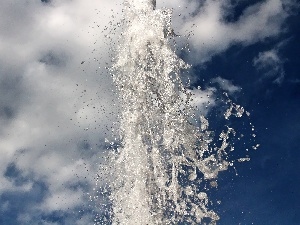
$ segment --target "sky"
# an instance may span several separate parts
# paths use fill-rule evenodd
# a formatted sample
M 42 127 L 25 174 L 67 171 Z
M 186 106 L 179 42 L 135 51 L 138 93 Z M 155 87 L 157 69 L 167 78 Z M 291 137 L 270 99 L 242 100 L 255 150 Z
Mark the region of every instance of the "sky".
M 117 119 L 118 103 L 112 78 L 107 69 L 112 63 L 113 50 L 118 42 L 119 26 L 122 16 L 122 0 L 109 1 L 79 0 L 41 0 L 8 1 L 0 0 L 0 7 L 0 225 L 25 224 L 59 225 L 64 224 L 93 224 L 97 214 L 101 214 L 103 200 L 93 200 L 99 165 L 105 156 Z M 299 2 L 292 0 L 213 0 L 157 0 L 157 8 L 165 7 L 173 9 L 173 24 L 175 33 L 181 37 L 175 37 L 178 55 L 192 67 L 182 78 L 194 94 L 195 102 L 209 120 L 213 130 L 220 131 L 218 116 L 224 108 L 220 101 L 226 91 L 229 99 L 245 108 L 250 114 L 248 118 L 234 119 L 227 122 L 248 137 L 243 144 L 237 144 L 231 158 L 249 155 L 250 162 L 239 163 L 219 175 L 218 186 L 211 194 L 214 208 L 221 218 L 218 224 L 300 225 L 300 163 L 300 106 L 300 55 Z M 256 151 L 251 147 L 260 144 Z

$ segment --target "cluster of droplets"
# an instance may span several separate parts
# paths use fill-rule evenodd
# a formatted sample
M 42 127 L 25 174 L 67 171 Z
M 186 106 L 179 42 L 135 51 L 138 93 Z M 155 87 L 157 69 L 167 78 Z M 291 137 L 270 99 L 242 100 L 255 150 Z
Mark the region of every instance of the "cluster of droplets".
M 228 160 L 228 154 L 232 149 L 229 139 L 231 135 L 235 135 L 234 129 L 229 127 L 219 135 L 220 146 L 213 145 L 212 133 L 209 129 L 209 122 L 204 116 L 200 116 L 197 127 L 195 115 L 195 109 L 191 106 L 192 94 L 184 86 L 179 75 L 182 69 L 187 69 L 189 66 L 179 59 L 170 46 L 169 39 L 174 33 L 171 27 L 171 9 L 156 9 L 152 0 L 127 0 L 125 4 L 125 17 L 124 22 L 125 28 L 121 35 L 122 40 L 118 48 L 112 72 L 121 105 L 120 126 L 116 143 L 112 143 L 109 154 L 106 159 L 107 163 L 101 167 L 101 177 L 109 183 L 101 192 L 103 196 L 107 196 L 106 201 L 110 203 L 110 214 L 97 224 L 104 224 L 108 221 L 113 224 L 148 224 L 193 224 L 206 223 L 215 224 L 219 217 L 214 211 L 209 209 L 210 202 L 204 188 L 200 188 L 202 183 L 209 181 L 212 187 L 216 187 L 218 173 L 227 169 L 234 164 Z M 244 108 L 229 101 L 229 107 L 224 115 L 227 120 L 230 116 L 241 117 L 244 113 Z M 248 158 L 241 158 L 237 161 L 248 161 Z

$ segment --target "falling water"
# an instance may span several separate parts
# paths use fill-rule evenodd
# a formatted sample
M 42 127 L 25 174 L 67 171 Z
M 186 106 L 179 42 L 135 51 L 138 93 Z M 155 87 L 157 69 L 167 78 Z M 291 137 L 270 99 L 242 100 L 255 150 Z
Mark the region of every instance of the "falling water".
M 118 48 L 118 54 L 113 67 L 114 79 L 118 92 L 121 105 L 119 136 L 119 145 L 110 154 L 109 173 L 111 178 L 110 191 L 110 200 L 112 204 L 111 220 L 113 224 L 135 225 L 168 224 L 199 224 L 205 220 L 214 225 L 219 218 L 215 212 L 209 209 L 209 200 L 204 190 L 200 190 L 199 183 L 208 180 L 214 180 L 220 171 L 226 170 L 231 163 L 225 158 L 229 134 L 235 132 L 230 128 L 220 134 L 221 146 L 212 151 L 210 147 L 211 137 L 205 117 L 196 118 L 194 109 L 191 105 L 192 95 L 184 86 L 179 75 L 180 71 L 190 67 L 175 54 L 171 47 L 169 39 L 174 33 L 171 27 L 171 9 L 155 9 L 155 0 L 128 0 L 124 2 L 125 23 L 125 29 L 122 35 L 122 42 Z M 230 109 L 224 114 L 227 118 L 232 114 L 240 118 L 244 111 L 242 107 L 231 104 Z

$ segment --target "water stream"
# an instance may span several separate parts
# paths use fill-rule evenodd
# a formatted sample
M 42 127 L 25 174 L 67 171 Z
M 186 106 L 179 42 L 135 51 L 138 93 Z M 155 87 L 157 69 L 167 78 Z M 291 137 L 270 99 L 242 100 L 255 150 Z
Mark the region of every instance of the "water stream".
M 125 26 L 113 68 L 114 79 L 118 92 L 121 106 L 120 125 L 118 133 L 119 145 L 110 154 L 109 168 L 110 186 L 110 200 L 112 204 L 111 219 L 112 224 L 136 225 L 167 224 L 201 224 L 205 221 L 210 224 L 215 224 L 219 217 L 213 210 L 209 209 L 209 201 L 205 190 L 201 190 L 199 184 L 205 181 L 212 181 L 217 177 L 219 172 L 227 169 L 230 163 L 226 158 L 229 135 L 235 131 L 230 128 L 220 134 L 221 146 L 213 149 L 209 146 L 212 141 L 207 119 L 203 116 L 197 117 L 191 103 L 193 97 L 192 92 L 187 90 L 180 79 L 180 72 L 190 67 L 175 54 L 170 43 L 170 38 L 174 33 L 171 24 L 171 9 L 156 9 L 154 0 L 127 0 L 124 2 Z M 231 105 L 230 109 L 224 114 L 227 118 L 232 114 L 238 117 L 242 116 L 244 110 L 241 106 Z

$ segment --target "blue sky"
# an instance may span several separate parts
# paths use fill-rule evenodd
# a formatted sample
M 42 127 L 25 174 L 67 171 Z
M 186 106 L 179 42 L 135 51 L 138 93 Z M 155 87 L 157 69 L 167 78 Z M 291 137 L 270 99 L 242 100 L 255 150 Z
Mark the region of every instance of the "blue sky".
M 118 33 L 109 33 L 111 22 L 115 25 L 121 20 L 122 1 L 94 1 L 28 0 L 24 1 L 4 1 L 0 3 L 0 200 L 0 224 L 92 224 L 97 213 L 101 213 L 103 200 L 91 201 L 96 183 L 98 167 L 103 157 L 103 150 L 108 147 L 104 139 L 112 140 L 111 133 L 118 106 L 111 77 L 105 67 L 111 66 L 111 43 L 116 43 Z M 235 164 L 235 168 L 219 174 L 218 188 L 211 190 L 211 201 L 221 200 L 221 204 L 214 203 L 214 209 L 221 217 L 219 224 L 300 225 L 300 178 L 298 173 L 300 156 L 300 76 L 299 71 L 300 55 L 299 4 L 292 0 L 270 0 L 260 1 L 236 0 L 210 1 L 188 0 L 157 0 L 157 7 L 173 8 L 173 21 L 175 33 L 183 37 L 176 39 L 178 49 L 188 43 L 191 51 L 178 51 L 179 55 L 192 66 L 188 74 L 183 75 L 185 81 L 190 80 L 190 89 L 201 85 L 201 91 L 194 91 L 195 102 L 209 120 L 212 128 L 219 133 L 218 112 L 224 108 L 218 99 L 224 97 L 223 92 L 227 92 L 232 101 L 242 106 L 251 114 L 249 118 L 234 119 L 229 122 L 244 134 L 246 144 L 237 144 L 232 159 L 248 155 L 252 159 L 248 162 Z M 258 150 L 251 149 L 252 144 L 260 144 Z M 257 136 L 251 139 L 253 132 Z M 252 125 L 256 128 L 251 132 Z M 211 102 L 208 108 L 204 106 Z

